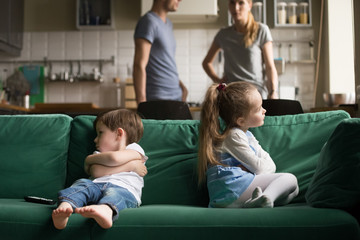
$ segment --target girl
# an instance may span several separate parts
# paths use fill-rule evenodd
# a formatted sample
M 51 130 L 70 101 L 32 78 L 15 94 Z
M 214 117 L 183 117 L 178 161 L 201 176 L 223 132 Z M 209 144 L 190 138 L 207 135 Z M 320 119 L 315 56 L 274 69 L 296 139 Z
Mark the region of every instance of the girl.
M 272 207 L 289 203 L 298 193 L 297 179 L 294 175 L 287 173 L 275 173 L 276 166 L 268 153 L 263 150 L 255 138 L 248 129 L 263 125 L 266 110 L 262 108 L 262 98 L 256 87 L 246 82 L 235 82 L 228 84 L 212 85 L 207 91 L 201 112 L 199 162 L 198 166 L 199 184 L 207 179 L 210 200 L 209 207 L 242 207 L 246 208 L 263 207 Z M 219 115 L 226 125 L 225 129 L 222 133 Z
M 271 99 L 278 98 L 277 90 L 278 86 L 278 77 L 273 58 L 273 54 L 272 37 L 269 29 L 267 25 L 261 23 L 255 22 L 254 18 L 251 12 L 252 4 L 252 0 L 229 0 L 228 8 L 234 22 L 233 25 L 222 29 L 217 33 L 209 50 L 203 62 L 203 68 L 210 78 L 216 83 L 224 82 L 228 83 L 236 81 L 246 81 L 255 85 L 263 96 Z M 213 66 L 213 62 L 220 49 L 223 50 L 225 62 L 224 65 L 224 76 L 218 76 L 215 71 Z M 267 81 L 265 81 L 263 67 L 265 63 L 265 70 Z

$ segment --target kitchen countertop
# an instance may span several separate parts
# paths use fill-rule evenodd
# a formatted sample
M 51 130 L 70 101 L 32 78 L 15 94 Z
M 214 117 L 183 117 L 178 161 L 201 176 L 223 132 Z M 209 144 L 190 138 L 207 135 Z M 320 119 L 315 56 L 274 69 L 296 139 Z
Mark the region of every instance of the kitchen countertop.
M 31 113 L 54 113 L 73 112 L 98 112 L 102 110 L 95 104 L 91 103 L 36 103 L 33 109 L 31 109 Z
M 311 107 L 310 112 L 317 112 L 328 111 L 339 110 L 343 110 L 349 113 L 351 117 L 357 117 L 357 116 L 359 109 L 357 104 L 349 104 L 347 105 L 343 105 L 331 107 L 320 107 L 312 108 Z
M 7 112 L 15 114 L 50 114 L 57 113 L 66 114 L 74 117 L 78 115 L 96 115 L 102 112 L 104 112 L 115 109 L 117 108 L 99 108 L 96 104 L 90 103 L 36 103 L 34 107 L 29 109 L 22 107 L 13 105 L 5 104 L 0 104 L 0 109 L 4 109 L 7 115 Z M 201 107 L 193 106 L 194 107 L 189 107 L 192 114 L 196 114 L 201 111 Z M 128 108 L 129 110 L 136 111 L 136 108 Z
M 29 109 L 22 107 L 13 105 L 0 103 L 0 108 L 3 109 L 18 111 L 26 112 L 30 112 L 30 109 Z
M 48 114 L 57 113 L 66 114 L 71 116 L 84 115 L 84 114 L 89 115 L 97 115 L 98 113 L 114 109 L 115 108 L 100 108 L 96 105 L 92 103 L 36 103 L 34 107 L 29 109 L 22 107 L 14 105 L 4 104 L 0 104 L 0 108 L 4 114 Z

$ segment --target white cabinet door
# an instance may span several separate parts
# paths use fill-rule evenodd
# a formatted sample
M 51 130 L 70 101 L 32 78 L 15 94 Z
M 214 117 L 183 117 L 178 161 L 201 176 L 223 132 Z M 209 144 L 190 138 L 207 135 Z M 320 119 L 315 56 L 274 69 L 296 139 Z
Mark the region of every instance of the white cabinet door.
M 170 12 L 168 15 L 170 19 L 174 22 L 191 22 L 208 21 L 215 20 L 218 16 L 218 7 L 217 0 L 182 0 L 179 5 L 178 11 L 174 12 Z M 144 15 L 148 11 L 149 11 L 152 5 L 153 1 L 151 0 L 141 0 L 141 15 Z

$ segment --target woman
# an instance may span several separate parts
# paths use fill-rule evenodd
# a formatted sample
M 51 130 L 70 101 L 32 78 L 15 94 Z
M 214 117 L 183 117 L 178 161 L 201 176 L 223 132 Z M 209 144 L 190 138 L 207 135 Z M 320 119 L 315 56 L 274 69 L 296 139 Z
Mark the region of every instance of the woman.
M 216 83 L 228 83 L 236 81 L 246 81 L 255 85 L 260 92 L 263 98 L 267 98 L 274 99 L 278 98 L 278 77 L 273 58 L 272 38 L 269 28 L 264 24 L 256 22 L 251 12 L 252 0 L 229 0 L 229 11 L 234 21 L 232 26 L 221 29 L 217 34 L 203 62 L 203 68 L 210 78 Z M 216 56 L 221 48 L 224 52 L 225 63 L 224 66 L 224 77 L 218 77 L 212 64 Z M 265 73 L 268 81 L 265 81 L 263 70 L 263 63 L 265 63 Z

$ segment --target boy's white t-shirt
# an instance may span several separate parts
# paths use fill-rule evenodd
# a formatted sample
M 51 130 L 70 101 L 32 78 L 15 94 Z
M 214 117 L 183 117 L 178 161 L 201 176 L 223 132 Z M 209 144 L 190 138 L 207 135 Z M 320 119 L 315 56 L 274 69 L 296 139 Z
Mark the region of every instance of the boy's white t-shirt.
M 141 199 L 142 189 L 144 186 L 144 182 L 143 177 L 139 176 L 137 173 L 133 172 L 120 172 L 122 173 L 111 174 L 113 175 L 108 175 L 94 179 L 93 182 L 98 183 L 108 182 L 113 184 L 124 188 L 131 192 L 137 200 L 139 205 L 141 204 Z M 140 153 L 144 160 L 146 161 L 148 158 L 145 154 L 144 150 L 141 147 L 141 146 L 136 143 L 132 143 L 125 147 L 128 149 L 134 150 Z

